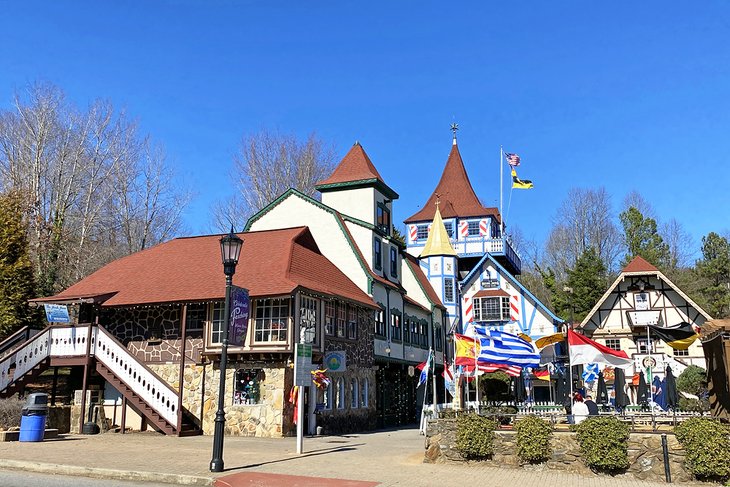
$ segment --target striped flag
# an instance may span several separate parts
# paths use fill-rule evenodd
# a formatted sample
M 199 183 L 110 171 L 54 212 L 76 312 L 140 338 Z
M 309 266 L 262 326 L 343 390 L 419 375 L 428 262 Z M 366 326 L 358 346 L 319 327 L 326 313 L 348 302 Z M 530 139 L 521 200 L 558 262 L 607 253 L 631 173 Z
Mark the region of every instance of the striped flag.
M 505 151 L 504 156 L 508 164 L 513 167 L 516 167 L 520 165 L 520 156 L 514 153 L 506 153 Z
M 429 349 L 429 354 L 427 359 L 425 363 L 420 364 L 418 368 L 420 368 L 421 372 L 419 377 L 419 381 L 417 385 L 417 389 L 419 387 L 427 381 L 433 359 L 433 351 Z
M 530 367 L 537 368 L 540 364 L 540 355 L 532 344 L 515 335 L 497 330 L 489 330 L 486 326 L 474 324 L 471 328 L 476 337 L 478 344 L 478 348 L 477 361 L 482 363 L 512 365 L 522 367 Z
M 499 371 L 504 372 L 508 375 L 512 377 L 516 377 L 520 375 L 522 368 L 518 366 L 513 366 L 501 364 L 493 364 L 477 363 L 477 371 L 481 373 L 490 373 Z M 473 373 L 474 369 L 474 365 L 472 364 L 470 365 L 465 365 L 464 368 L 468 373 Z
M 455 395 L 454 369 L 453 363 L 444 368 L 442 375 L 443 376 L 446 390 L 450 393 L 453 398 Z

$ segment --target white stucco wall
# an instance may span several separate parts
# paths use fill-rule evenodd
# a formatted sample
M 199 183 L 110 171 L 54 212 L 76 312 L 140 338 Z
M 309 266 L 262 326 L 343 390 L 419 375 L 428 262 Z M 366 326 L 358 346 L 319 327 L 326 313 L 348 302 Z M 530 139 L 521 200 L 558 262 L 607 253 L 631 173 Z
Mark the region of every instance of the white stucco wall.
M 326 205 L 337 210 L 341 213 L 364 221 L 368 223 L 375 224 L 376 210 L 376 193 L 379 194 L 373 187 L 334 191 L 325 191 L 322 195 L 322 202 Z

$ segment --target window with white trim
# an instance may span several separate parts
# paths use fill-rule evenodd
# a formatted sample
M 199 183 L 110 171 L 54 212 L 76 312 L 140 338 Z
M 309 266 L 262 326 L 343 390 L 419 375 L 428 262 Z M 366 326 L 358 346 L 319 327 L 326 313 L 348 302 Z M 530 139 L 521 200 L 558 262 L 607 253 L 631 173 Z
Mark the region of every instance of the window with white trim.
M 481 297 L 473 299 L 474 315 L 474 319 L 477 321 L 504 321 L 510 319 L 510 314 L 509 297 Z
M 360 392 L 361 396 L 360 397 L 360 407 L 367 408 L 369 404 L 368 396 L 369 384 L 369 378 L 364 378 L 361 385 Z
M 356 378 L 352 378 L 350 384 L 351 408 L 356 410 L 359 406 L 359 392 L 358 381 Z
M 606 348 L 607 347 L 613 350 L 620 351 L 621 349 L 621 343 L 620 339 L 610 338 L 605 339 L 606 344 Z
M 391 339 L 400 341 L 402 338 L 401 322 L 401 318 L 400 314 L 391 313 Z
M 224 306 L 224 302 L 215 302 L 211 307 L 211 343 L 218 344 L 222 342 L 223 334 L 223 328 L 224 324 L 223 322 Z
M 425 319 L 421 319 L 419 323 L 420 331 L 420 344 L 422 348 L 428 348 L 428 323 Z
M 390 273 L 392 277 L 398 277 L 398 252 L 395 246 L 391 246 L 390 251 Z
M 454 279 L 450 277 L 445 277 L 443 283 L 444 281 L 444 301 L 447 303 L 454 303 Z
M 331 336 L 335 335 L 336 310 L 336 306 L 334 301 L 328 301 L 325 305 L 325 334 Z
M 340 377 L 336 382 L 336 392 L 335 403 L 337 409 L 345 409 L 345 389 L 344 380 Z
M 679 357 L 687 357 L 690 356 L 689 349 L 680 350 L 682 349 L 673 349 L 673 355 Z
M 384 233 L 390 235 L 390 212 L 386 206 L 381 203 L 377 203 L 376 221 L 376 225 L 379 230 Z
M 333 390 L 333 384 L 331 380 L 325 389 L 321 389 L 321 398 L 320 403 L 322 403 L 325 410 L 331 410 L 333 406 L 332 398 Z
M 418 240 L 427 239 L 428 235 L 428 225 L 418 225 L 417 228 L 417 232 L 416 239 Z
M 382 270 L 382 245 L 380 237 L 375 237 L 373 242 L 374 248 L 374 269 L 378 270 Z
M 647 338 L 639 338 L 636 340 L 637 350 L 638 354 L 656 353 L 656 347 L 653 339 L 652 341 L 651 346 L 651 351 L 648 350 L 647 343 Z
M 450 220 L 449 222 L 444 222 L 444 226 L 447 234 L 449 237 L 449 238 L 453 238 L 454 234 L 453 229 L 453 224 Z
M 375 326 L 375 335 L 383 337 L 386 335 L 386 325 L 384 319 L 384 311 L 381 309 L 375 312 L 375 322 L 374 320 Z
M 300 337 L 302 343 L 315 343 L 317 339 L 318 325 L 318 320 L 319 300 L 308 296 L 301 296 L 300 303 Z
M 337 337 L 345 338 L 345 336 L 347 312 L 346 305 L 343 303 L 338 303 L 337 308 L 336 333 Z
M 290 317 L 290 298 L 257 299 L 255 310 L 254 342 L 285 342 L 287 339 L 288 325 Z
M 468 236 L 479 236 L 480 234 L 480 229 L 479 227 L 480 223 L 477 219 L 476 221 L 469 221 L 468 224 Z
M 347 333 L 347 339 L 357 339 L 357 324 L 358 320 L 357 315 L 358 315 L 357 308 L 351 305 L 348 305 L 348 310 Z

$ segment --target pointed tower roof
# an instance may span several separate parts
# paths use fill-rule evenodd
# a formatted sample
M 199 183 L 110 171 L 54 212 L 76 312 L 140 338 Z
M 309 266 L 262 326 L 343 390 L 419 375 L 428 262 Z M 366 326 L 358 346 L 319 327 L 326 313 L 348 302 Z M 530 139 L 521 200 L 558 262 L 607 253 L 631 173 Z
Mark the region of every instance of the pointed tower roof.
M 398 195 L 386 184 L 362 147 L 359 142 L 355 143 L 328 178 L 317 183 L 316 188 L 321 192 L 355 187 L 370 186 L 375 186 L 387 197 L 393 199 L 397 199 Z
M 492 207 L 488 208 L 483 206 L 480 202 L 474 191 L 467 174 L 455 138 L 439 183 L 422 209 L 407 219 L 405 223 L 434 220 L 436 199 L 440 199 L 443 210 L 442 217 L 450 218 L 455 217 L 470 217 L 492 215 L 500 221 L 498 209 Z
M 432 226 L 423 250 L 419 257 L 422 258 L 433 256 L 458 256 L 451 243 L 449 237 L 442 219 L 439 207 L 439 203 L 437 200 Z
M 658 269 L 653 265 L 640 256 L 636 255 L 622 271 L 622 273 L 627 273 L 648 272 L 653 273 L 658 272 Z

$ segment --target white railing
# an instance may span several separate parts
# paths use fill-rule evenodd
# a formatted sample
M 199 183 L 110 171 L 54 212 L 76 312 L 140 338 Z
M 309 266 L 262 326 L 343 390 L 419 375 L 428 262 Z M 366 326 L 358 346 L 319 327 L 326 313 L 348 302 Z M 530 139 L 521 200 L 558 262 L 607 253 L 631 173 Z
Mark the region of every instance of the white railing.
M 0 391 L 4 390 L 15 380 L 22 376 L 42 361 L 49 356 L 49 346 L 50 330 L 47 330 L 37 335 L 25 345 L 7 356 L 0 363 Z M 15 362 L 15 368 L 12 379 L 10 376 L 10 367 Z
M 158 377 L 150 370 L 141 363 L 122 345 L 118 342 L 105 330 L 99 327 L 95 338 L 93 350 L 97 359 L 110 370 L 159 414 L 172 425 L 177 426 L 177 418 L 179 405 L 177 392 L 171 388 L 169 384 Z
M 87 354 L 87 343 L 89 331 L 89 327 L 84 325 L 76 327 L 65 327 L 51 328 L 51 341 L 50 346 L 51 356 L 56 357 L 61 357 L 84 356 Z M 95 333 L 95 327 L 92 330 L 92 346 L 93 344 L 93 337 Z

